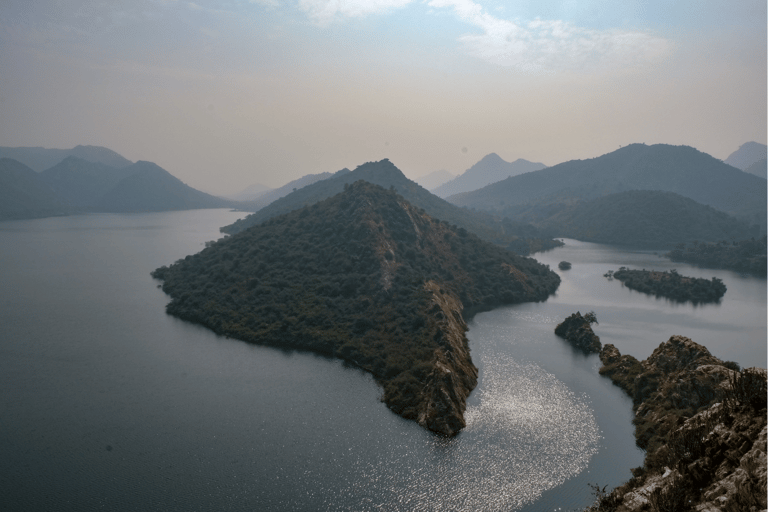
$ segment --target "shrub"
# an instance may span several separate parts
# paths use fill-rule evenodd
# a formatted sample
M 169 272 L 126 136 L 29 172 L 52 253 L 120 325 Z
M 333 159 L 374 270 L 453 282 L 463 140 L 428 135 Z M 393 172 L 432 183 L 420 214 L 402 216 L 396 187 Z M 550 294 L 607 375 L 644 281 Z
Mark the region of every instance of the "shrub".
M 689 509 L 687 495 L 687 488 L 683 479 L 675 473 L 669 477 L 672 480 L 664 486 L 657 487 L 649 496 L 649 501 L 651 508 L 654 512 L 681 512 Z
M 737 409 L 739 405 L 751 407 L 756 411 L 766 408 L 766 404 L 768 389 L 765 377 L 760 373 L 753 369 L 746 369 L 738 373 L 732 373 L 729 377 L 729 381 L 730 387 L 725 391 L 724 404 L 731 410 Z

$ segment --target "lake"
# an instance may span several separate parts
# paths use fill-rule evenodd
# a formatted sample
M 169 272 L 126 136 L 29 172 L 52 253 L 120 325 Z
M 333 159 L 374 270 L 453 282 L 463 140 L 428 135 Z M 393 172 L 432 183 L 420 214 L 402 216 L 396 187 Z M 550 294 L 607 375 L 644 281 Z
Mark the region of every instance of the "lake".
M 0 485 L 7 510 L 351 510 L 564 510 L 584 507 L 591 499 L 588 483 L 614 486 L 631 477 L 629 469 L 642 464 L 642 452 L 633 446 L 631 401 L 598 374 L 598 357 L 579 354 L 552 333 L 556 324 L 573 312 L 594 310 L 600 323 L 594 329 L 604 342 L 642 359 L 672 334 L 683 334 L 708 347 L 715 356 L 747 366 L 766 364 L 766 281 L 725 271 L 703 270 L 663 259 L 652 253 L 627 251 L 569 240 L 564 247 L 535 256 L 555 269 L 562 259 L 572 262 L 557 293 L 545 302 L 507 307 L 477 315 L 469 324 L 470 347 L 481 377 L 468 402 L 466 430 L 453 439 L 442 439 L 393 414 L 379 401 L 380 390 L 368 374 L 320 356 L 255 346 L 219 336 L 164 314 L 168 298 L 148 273 L 203 248 L 205 242 L 219 237 L 218 229 L 243 215 L 225 210 L 194 211 L 125 215 L 100 214 L 0 223 Z M 631 291 L 601 275 L 618 267 L 676 269 L 683 275 L 722 278 L 729 289 L 719 305 L 675 304 Z

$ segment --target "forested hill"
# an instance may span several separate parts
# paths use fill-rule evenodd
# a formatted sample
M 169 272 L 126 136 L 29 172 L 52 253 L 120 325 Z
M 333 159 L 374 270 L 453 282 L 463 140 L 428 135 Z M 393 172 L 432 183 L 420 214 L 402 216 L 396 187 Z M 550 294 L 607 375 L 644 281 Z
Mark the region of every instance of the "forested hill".
M 717 241 L 730 238 L 741 239 L 759 235 L 744 223 L 714 208 L 700 204 L 688 198 L 669 192 L 636 190 L 612 194 L 588 201 L 583 201 L 571 206 L 563 206 L 562 210 L 538 223 L 542 230 L 553 236 L 572 238 L 584 241 L 654 249 L 670 249 L 678 244 L 696 241 Z
M 408 178 L 394 165 L 387 159 L 376 162 L 369 162 L 357 167 L 354 171 L 341 170 L 332 177 L 309 185 L 295 191 L 277 200 L 253 214 L 221 228 L 222 232 L 231 234 L 239 232 L 279 215 L 310 205 L 339 193 L 343 190 L 345 185 L 361 180 L 387 188 L 392 188 L 412 204 L 425 210 L 430 216 L 464 228 L 486 240 L 517 251 L 522 254 L 528 253 L 524 248 L 538 245 L 539 250 L 553 247 L 557 245 L 550 240 L 540 240 L 537 229 L 531 226 L 523 226 L 501 221 L 486 213 L 459 208 L 436 196 Z
M 183 182 L 152 162 L 140 161 L 126 168 L 131 174 L 123 179 L 101 197 L 93 208 L 97 211 L 110 212 L 138 212 L 161 211 L 208 208 L 219 208 L 231 206 L 233 202 L 210 195 L 190 187 Z
M 457 205 L 490 211 L 509 216 L 516 206 L 557 200 L 590 199 L 628 190 L 657 190 L 673 192 L 742 219 L 749 223 L 765 227 L 767 198 L 765 181 L 753 175 L 741 171 L 691 147 L 683 146 L 633 144 L 594 159 L 569 161 L 545 169 L 516 176 L 475 191 L 453 196 L 448 200 Z
M 463 414 L 467 395 L 477 382 L 465 335 L 467 311 L 503 304 L 544 300 L 558 288 L 559 276 L 534 260 L 512 254 L 465 231 L 435 220 L 394 192 L 362 181 L 346 186 L 342 193 L 315 204 L 272 219 L 210 245 L 201 252 L 155 271 L 152 276 L 164 280 L 163 289 L 173 298 L 167 307 L 168 313 L 206 326 L 218 333 L 255 343 L 310 350 L 338 357 L 371 372 L 384 389 L 384 402 L 394 411 L 434 431 L 453 436 L 464 426 Z
M 119 182 L 134 173 L 132 166 L 117 168 L 101 163 L 88 161 L 74 156 L 69 156 L 54 166 L 41 172 L 40 176 L 59 196 L 72 210 L 89 210 L 93 208 L 103 195 L 116 186 Z

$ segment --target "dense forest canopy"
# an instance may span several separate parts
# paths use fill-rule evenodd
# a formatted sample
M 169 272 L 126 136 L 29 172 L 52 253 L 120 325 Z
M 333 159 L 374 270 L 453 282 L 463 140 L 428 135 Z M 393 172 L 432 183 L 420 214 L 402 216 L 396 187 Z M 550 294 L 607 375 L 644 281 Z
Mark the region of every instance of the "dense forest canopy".
M 751 227 L 725 213 L 672 192 L 634 190 L 607 195 L 594 199 L 573 204 L 561 203 L 555 214 L 542 209 L 539 219 L 530 218 L 543 232 L 551 236 L 572 238 L 584 241 L 650 249 L 670 249 L 678 244 L 696 241 L 715 241 L 730 238 L 739 239 L 759 234 L 758 226 Z
M 709 279 L 687 277 L 679 274 L 675 269 L 665 272 L 650 270 L 632 270 L 622 266 L 617 272 L 609 271 L 605 276 L 609 279 L 616 279 L 622 282 L 628 288 L 648 294 L 671 299 L 678 302 L 706 303 L 719 301 L 725 293 L 727 289 L 722 280 L 716 277 Z
M 227 226 L 220 228 L 223 233 L 233 234 L 266 221 L 274 216 L 284 214 L 315 203 L 339 193 L 343 190 L 344 186 L 362 180 L 387 188 L 392 188 L 412 204 L 425 210 L 429 215 L 466 229 L 483 239 L 502 246 L 521 254 L 528 254 L 535 251 L 550 249 L 561 244 L 542 236 L 538 229 L 524 223 L 513 223 L 482 212 L 477 212 L 457 207 L 431 193 L 407 177 L 387 159 L 376 162 L 370 162 L 360 165 L 353 171 L 341 170 L 331 177 L 296 190 L 254 213 Z
M 692 263 L 703 267 L 714 268 L 722 268 L 762 276 L 766 276 L 768 264 L 767 256 L 768 240 L 765 235 L 759 239 L 752 238 L 743 240 L 721 240 L 715 243 L 707 243 L 696 240 L 689 243 L 680 243 L 671 251 L 666 254 L 672 261 Z

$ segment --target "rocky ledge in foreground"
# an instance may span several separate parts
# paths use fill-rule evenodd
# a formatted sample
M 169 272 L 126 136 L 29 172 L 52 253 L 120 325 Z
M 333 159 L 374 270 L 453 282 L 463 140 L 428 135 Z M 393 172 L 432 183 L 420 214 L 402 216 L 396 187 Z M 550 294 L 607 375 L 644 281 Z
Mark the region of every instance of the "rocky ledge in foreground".
M 206 326 L 215 332 L 249 342 L 290 349 L 308 350 L 339 358 L 371 373 L 384 390 L 382 399 L 391 410 L 435 432 L 452 437 L 463 428 L 466 399 L 477 382 L 477 370 L 471 359 L 466 333 L 468 313 L 502 304 L 545 300 L 558 287 L 559 277 L 545 266 L 477 238 L 465 230 L 432 218 L 394 192 L 365 182 L 356 182 L 334 197 L 278 217 L 211 244 L 201 252 L 153 272 L 153 276 L 164 281 L 163 290 L 173 298 L 167 306 L 167 313 Z
M 568 317 L 555 328 L 555 334 L 569 341 L 573 346 L 586 353 L 599 353 L 602 347 L 600 339 L 594 332 L 591 327 L 591 323 L 598 323 L 594 312 L 589 312 L 583 316 L 578 311 Z
M 646 511 L 671 511 L 732 512 L 766 510 L 766 370 L 755 368 L 739 371 L 737 363 L 722 361 L 710 354 L 706 348 L 683 336 L 673 336 L 658 347 L 649 358 L 641 362 L 631 356 L 623 355 L 611 344 L 606 344 L 599 355 L 603 364 L 600 373 L 609 377 L 632 397 L 637 445 L 646 451 L 644 466 L 632 470 L 634 477 L 608 494 L 598 492 L 597 502 L 587 510 L 625 512 Z

